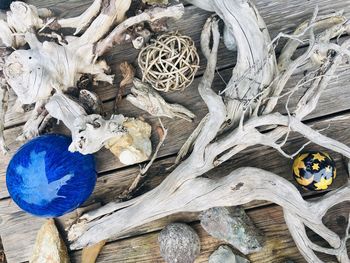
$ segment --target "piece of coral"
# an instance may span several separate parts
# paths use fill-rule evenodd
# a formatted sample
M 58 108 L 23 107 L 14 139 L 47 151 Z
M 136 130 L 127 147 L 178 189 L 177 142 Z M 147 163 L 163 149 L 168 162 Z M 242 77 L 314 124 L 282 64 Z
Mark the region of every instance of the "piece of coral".
M 96 114 L 92 114 L 88 115 L 83 107 L 76 101 L 64 94 L 54 94 L 46 105 L 47 112 L 55 118 L 62 121 L 71 131 L 72 137 L 72 142 L 69 147 L 69 151 L 74 152 L 79 152 L 83 154 L 89 154 L 94 153 L 105 147 L 111 151 L 124 164 L 129 165 L 147 160 L 150 156 L 152 151 L 151 136 L 151 126 L 145 122 L 138 119 L 124 117 L 123 115 L 113 115 L 110 119 L 106 120 L 100 115 Z

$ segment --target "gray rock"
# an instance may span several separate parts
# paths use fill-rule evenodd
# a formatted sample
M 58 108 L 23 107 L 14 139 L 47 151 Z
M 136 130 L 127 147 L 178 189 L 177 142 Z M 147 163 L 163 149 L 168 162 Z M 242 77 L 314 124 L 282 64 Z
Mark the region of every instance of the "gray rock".
M 245 255 L 261 250 L 264 242 L 264 235 L 258 230 L 242 208 L 236 207 L 228 208 L 230 207 L 218 207 L 216 208 L 212 208 L 201 213 L 200 218 L 202 227 L 212 236 L 228 243 Z
M 160 251 L 162 256 L 167 263 L 192 263 L 200 253 L 200 240 L 196 232 L 189 226 L 185 224 L 179 223 L 173 223 L 164 228 L 159 235 L 158 239 L 160 246 Z
M 208 263 L 250 263 L 250 261 L 238 255 L 235 255 L 230 247 L 226 245 L 221 245 L 209 258 L 209 259 Z

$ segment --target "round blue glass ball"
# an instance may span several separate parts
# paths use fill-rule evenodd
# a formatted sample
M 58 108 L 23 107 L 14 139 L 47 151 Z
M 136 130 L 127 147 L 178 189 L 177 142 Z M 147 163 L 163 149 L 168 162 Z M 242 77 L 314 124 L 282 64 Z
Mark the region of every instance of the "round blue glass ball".
M 92 193 L 96 182 L 97 174 L 95 168 L 95 163 L 93 155 L 83 155 L 79 153 L 72 153 L 68 151 L 68 147 L 71 143 L 71 139 L 65 136 L 59 135 L 44 135 L 36 138 L 23 145 L 12 158 L 7 169 L 6 180 L 7 187 L 11 197 L 18 206 L 25 211 L 34 215 L 44 217 L 58 217 L 75 209 L 81 205 Z
M 6 10 L 9 9 L 11 2 L 13 2 L 13 0 L 0 0 L 0 9 Z

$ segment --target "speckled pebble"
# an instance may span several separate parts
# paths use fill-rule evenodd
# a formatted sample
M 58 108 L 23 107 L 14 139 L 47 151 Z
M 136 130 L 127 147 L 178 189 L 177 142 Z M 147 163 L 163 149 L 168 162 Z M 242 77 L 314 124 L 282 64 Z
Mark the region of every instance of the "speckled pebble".
M 200 253 L 200 240 L 196 232 L 189 226 L 185 224 L 179 223 L 173 223 L 164 228 L 161 232 L 158 239 L 160 246 L 160 251 L 162 256 L 167 263 L 192 263 L 197 258 Z

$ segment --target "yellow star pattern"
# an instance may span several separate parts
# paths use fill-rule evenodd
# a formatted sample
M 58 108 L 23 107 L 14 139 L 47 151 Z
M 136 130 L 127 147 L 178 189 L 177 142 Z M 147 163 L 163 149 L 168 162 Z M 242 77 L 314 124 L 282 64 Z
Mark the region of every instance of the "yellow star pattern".
M 306 169 L 305 163 L 302 161 L 308 156 L 307 152 L 306 154 L 302 154 L 298 156 L 295 160 L 293 164 L 293 168 L 294 174 L 298 177 L 300 177 L 300 173 L 299 169 Z
M 314 184 L 316 188 L 316 190 L 325 190 L 327 189 L 329 185 L 331 185 L 333 180 L 334 179 L 330 178 L 328 180 L 324 178 L 321 178 L 320 182 Z
M 315 170 L 319 170 L 320 168 L 318 163 L 314 163 L 312 166 L 312 169 Z
M 299 184 L 303 186 L 307 186 L 311 184 L 313 182 L 314 178 L 314 176 L 310 177 L 312 178 L 307 179 L 303 177 L 301 178 L 296 178 L 296 180 Z
M 324 152 L 322 152 L 322 154 L 329 158 L 330 159 L 331 159 L 330 155 L 328 153 Z
M 313 159 L 315 160 L 319 160 L 320 162 L 324 161 L 326 157 L 321 155 L 320 153 L 315 153 L 317 154 L 313 154 Z

